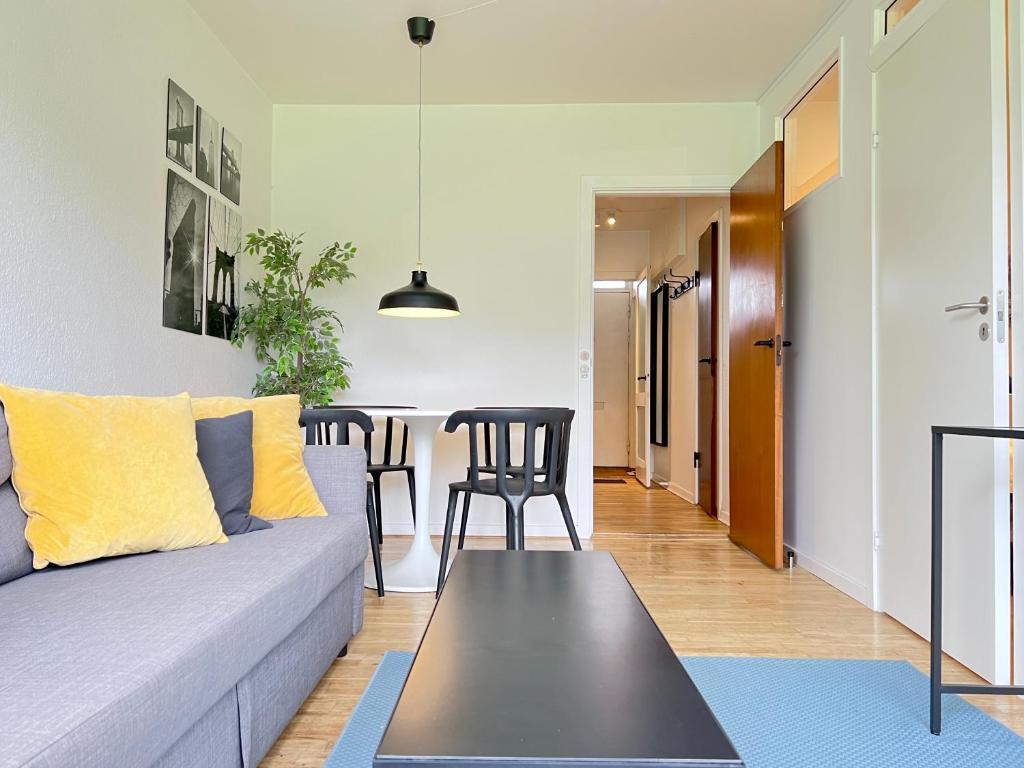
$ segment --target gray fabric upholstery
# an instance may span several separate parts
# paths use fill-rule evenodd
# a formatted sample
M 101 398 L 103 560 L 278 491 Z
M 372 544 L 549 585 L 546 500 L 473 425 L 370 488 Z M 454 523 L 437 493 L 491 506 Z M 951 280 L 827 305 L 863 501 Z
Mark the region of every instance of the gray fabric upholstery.
M 360 450 L 334 446 L 332 454 L 312 451 L 308 465 L 329 517 L 276 521 L 273 530 L 232 538 L 228 544 L 102 560 L 64 568 L 53 567 L 0 586 L 0 768 L 18 766 L 74 768 L 152 765 L 162 754 L 172 759 L 179 739 L 191 739 L 192 728 L 345 583 L 350 595 L 339 606 L 353 632 L 361 622 L 362 564 L 368 551 L 365 512 L 365 458 Z M 267 708 L 249 707 L 257 727 L 275 727 L 298 694 L 283 681 L 280 697 Z M 268 746 L 265 735 L 252 731 L 246 736 L 253 755 Z M 250 680 L 256 695 L 272 687 L 260 673 Z M 287 653 L 272 655 L 272 666 L 288 674 Z M 334 626 L 338 635 L 320 655 L 334 649 L 345 627 Z M 200 765 L 177 759 L 168 765 Z M 306 669 L 301 676 L 307 683 L 314 670 Z M 310 662 L 291 659 L 299 668 Z
M 0 484 L 0 585 L 26 575 L 32 572 L 32 553 L 24 536 L 27 519 L 20 505 L 17 495 L 9 481 Z
M 2 484 L 10 478 L 13 466 L 13 461 L 9 443 L 8 430 L 2 403 L 0 403 L 0 484 Z
M 352 610 L 354 595 L 362 595 L 363 571 L 361 567 L 351 573 L 345 583 L 333 591 L 312 615 L 237 685 L 237 693 L 243 763 L 246 768 L 255 768 L 265 756 L 312 689 L 335 660 L 341 649 L 354 633 Z
M 343 445 L 328 446 L 305 446 L 304 459 L 317 493 L 329 514 L 334 514 L 348 509 L 348 515 L 357 513 L 350 505 L 358 503 L 358 514 L 365 516 L 366 470 L 366 453 L 361 447 Z
M 242 761 L 239 734 L 239 721 L 236 689 L 231 689 L 154 764 L 152 768 L 245 768 Z

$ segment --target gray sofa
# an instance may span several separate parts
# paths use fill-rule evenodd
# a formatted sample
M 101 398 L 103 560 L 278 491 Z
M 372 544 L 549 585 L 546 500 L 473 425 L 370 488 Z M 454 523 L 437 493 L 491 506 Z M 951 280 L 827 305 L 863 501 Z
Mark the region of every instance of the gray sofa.
M 329 517 L 278 521 L 272 529 L 229 538 L 230 543 L 177 551 L 114 558 L 68 567 L 53 567 L 0 583 L 0 768 L 30 766 L 34 768 L 253 767 L 259 763 L 301 704 L 362 623 L 363 565 L 367 551 L 365 504 L 365 453 L 354 446 L 307 447 L 306 462 Z M 24 571 L 27 546 L 11 538 L 21 512 L 9 481 L 0 473 L 0 582 Z M 0 433 L 0 454 L 7 448 Z

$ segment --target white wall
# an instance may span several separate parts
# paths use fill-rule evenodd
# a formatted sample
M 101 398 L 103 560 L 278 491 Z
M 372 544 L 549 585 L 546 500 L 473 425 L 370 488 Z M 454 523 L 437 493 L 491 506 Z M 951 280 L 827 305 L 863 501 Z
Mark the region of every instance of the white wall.
M 785 294 L 786 337 L 792 341 L 786 368 L 785 479 L 785 544 L 797 551 L 799 564 L 865 603 L 873 603 L 873 495 L 871 168 L 871 78 L 867 60 L 872 41 L 874 3 L 856 0 L 844 8 L 760 100 L 760 147 L 765 150 L 777 137 L 777 122 L 840 49 L 841 133 L 841 174 L 790 209 L 785 220 L 786 277 Z
M 268 223 L 272 105 L 184 0 L 150 3 L 104 0 L 87 3 L 35 0 L 0 4 L 0 249 L 0 380 L 17 384 L 97 392 L 170 393 L 182 391 L 248 394 L 257 366 L 250 351 L 238 351 L 221 341 L 162 328 L 161 295 L 167 162 L 164 150 L 167 77 L 173 78 L 239 138 L 243 145 L 242 219 L 248 229 Z
M 276 106 L 274 112 L 273 225 L 307 233 L 307 242 L 317 244 L 338 238 L 355 240 L 361 251 L 353 266 L 358 277 L 328 297 L 347 325 L 341 347 L 354 364 L 348 401 L 458 407 L 486 404 L 577 404 L 578 372 L 580 188 L 582 176 L 739 175 L 755 157 L 756 109 L 750 104 L 658 105 L 428 106 L 424 112 L 424 257 L 432 283 L 456 294 L 465 314 L 455 320 L 415 322 L 377 316 L 375 309 L 381 294 L 407 281 L 415 260 L 416 108 L 397 106 Z M 435 459 L 434 510 L 443 508 L 446 482 L 465 476 L 465 436 L 439 438 Z M 384 503 L 386 532 L 409 531 L 408 499 L 395 484 Z M 528 516 L 528 532 L 563 534 L 562 522 L 555 506 L 538 502 Z M 473 517 L 474 532 L 502 534 L 503 512 L 481 500 Z M 575 504 L 581 489 L 570 488 L 570 501 Z
M 650 234 L 646 231 L 624 230 L 595 231 L 595 258 L 594 279 L 599 280 L 634 280 L 650 263 Z

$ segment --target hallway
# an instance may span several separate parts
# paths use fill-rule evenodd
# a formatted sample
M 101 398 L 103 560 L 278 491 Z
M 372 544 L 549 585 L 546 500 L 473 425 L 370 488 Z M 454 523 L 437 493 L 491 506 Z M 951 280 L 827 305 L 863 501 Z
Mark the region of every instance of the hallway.
M 617 468 L 595 468 L 594 523 L 595 536 L 657 535 L 695 537 L 728 537 L 728 528 L 710 517 L 700 508 L 686 501 L 657 484 L 647 489 L 632 476 Z

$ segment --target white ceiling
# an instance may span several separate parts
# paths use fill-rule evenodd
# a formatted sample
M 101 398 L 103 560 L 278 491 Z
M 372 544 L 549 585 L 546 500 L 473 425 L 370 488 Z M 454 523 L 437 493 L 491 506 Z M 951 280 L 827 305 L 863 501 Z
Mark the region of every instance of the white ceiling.
M 404 21 L 411 15 L 426 15 L 439 20 L 433 41 L 424 51 L 425 101 L 432 103 L 570 103 L 754 101 L 844 1 L 840 0 L 504 0 L 448 18 L 438 17 L 476 4 L 479 0 L 188 0 L 274 103 L 338 103 L 371 104 L 415 103 L 416 93 L 416 48 L 408 39 Z

